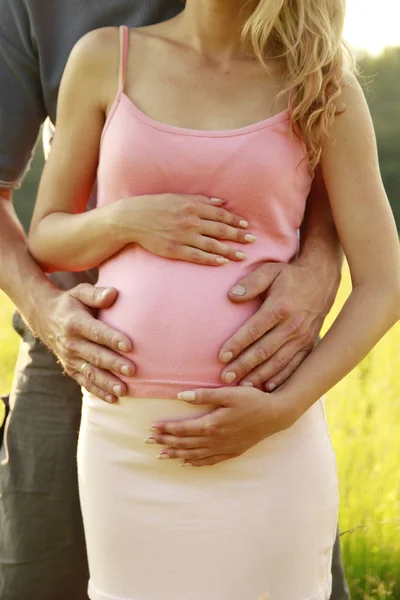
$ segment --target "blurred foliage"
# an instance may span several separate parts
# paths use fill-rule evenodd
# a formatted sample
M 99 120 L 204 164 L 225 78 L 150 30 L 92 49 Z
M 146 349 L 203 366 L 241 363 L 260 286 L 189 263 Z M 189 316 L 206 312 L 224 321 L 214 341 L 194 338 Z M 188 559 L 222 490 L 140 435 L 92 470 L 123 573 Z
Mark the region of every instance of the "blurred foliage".
M 360 72 L 360 80 L 365 92 L 374 123 L 377 136 L 381 170 L 385 187 L 393 209 L 398 228 L 400 230 L 400 47 L 386 49 L 384 53 L 376 57 L 366 55 L 358 61 Z

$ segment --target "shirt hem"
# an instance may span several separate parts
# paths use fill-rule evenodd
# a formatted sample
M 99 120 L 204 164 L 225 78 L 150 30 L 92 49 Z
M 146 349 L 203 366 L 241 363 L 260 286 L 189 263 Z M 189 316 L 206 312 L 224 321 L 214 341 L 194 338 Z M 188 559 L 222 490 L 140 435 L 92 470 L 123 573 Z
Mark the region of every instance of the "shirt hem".
M 121 596 L 105 594 L 97 589 L 95 587 L 91 581 L 89 581 L 88 590 L 88 595 L 90 600 L 147 600 L 142 597 L 140 598 L 136 596 Z M 323 586 L 320 591 L 315 594 L 311 596 L 303 597 L 299 597 L 295 600 L 329 600 L 331 595 L 332 587 L 332 577 L 330 576 Z M 263 600 L 263 596 L 261 593 L 259 600 Z M 267 596 L 265 593 L 265 599 Z

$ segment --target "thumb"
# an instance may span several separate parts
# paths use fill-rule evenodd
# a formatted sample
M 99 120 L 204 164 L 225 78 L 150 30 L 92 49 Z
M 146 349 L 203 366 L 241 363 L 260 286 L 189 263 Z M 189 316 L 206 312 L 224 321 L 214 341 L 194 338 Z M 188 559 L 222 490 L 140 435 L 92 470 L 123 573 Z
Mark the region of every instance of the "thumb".
M 229 388 L 220 387 L 222 388 L 207 388 L 181 392 L 177 394 L 178 399 L 183 400 L 191 404 L 198 405 L 230 406 Z
M 265 263 L 249 274 L 243 277 L 229 292 L 229 298 L 235 302 L 245 302 L 254 298 L 266 292 L 278 276 L 282 268 L 282 263 Z
M 96 287 L 87 283 L 82 283 L 69 291 L 69 294 L 74 298 L 86 306 L 96 308 L 108 308 L 114 304 L 118 295 L 118 291 L 114 288 Z

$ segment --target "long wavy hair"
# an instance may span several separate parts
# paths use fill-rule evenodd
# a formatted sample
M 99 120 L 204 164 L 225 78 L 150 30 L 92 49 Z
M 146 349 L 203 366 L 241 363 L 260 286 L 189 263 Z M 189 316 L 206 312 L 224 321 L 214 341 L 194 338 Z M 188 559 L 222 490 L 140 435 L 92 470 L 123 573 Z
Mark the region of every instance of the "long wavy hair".
M 320 161 L 323 147 L 334 119 L 338 111 L 336 102 L 344 84 L 346 71 L 355 70 L 355 63 L 350 50 L 342 36 L 345 14 L 346 0 L 248 0 L 243 4 L 247 16 L 242 32 L 242 37 L 245 44 L 250 42 L 256 56 L 265 67 L 268 57 L 285 59 L 287 76 L 284 89 L 277 96 L 289 93 L 291 98 L 291 129 L 302 138 L 306 146 L 311 173 Z M 346 61 L 346 53 L 350 60 Z

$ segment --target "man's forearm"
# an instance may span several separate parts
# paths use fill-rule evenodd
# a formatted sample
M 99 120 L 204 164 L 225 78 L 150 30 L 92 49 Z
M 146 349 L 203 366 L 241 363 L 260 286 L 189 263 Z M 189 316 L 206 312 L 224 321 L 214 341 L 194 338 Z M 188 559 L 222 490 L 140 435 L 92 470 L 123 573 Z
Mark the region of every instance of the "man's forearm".
M 333 219 L 327 191 L 321 174 L 318 171 L 315 176 L 310 194 L 308 200 L 304 219 L 300 231 L 300 251 L 298 259 L 303 263 L 308 263 L 317 270 L 321 270 L 322 273 L 326 272 L 327 276 L 339 281 L 343 258 L 343 254 Z
M 0 190 L 0 288 L 9 296 L 30 326 L 35 330 L 35 313 L 39 310 L 45 298 L 54 294 L 55 289 L 39 267 L 29 254 L 26 238 L 22 227 L 14 210 L 11 200 L 11 190 Z

